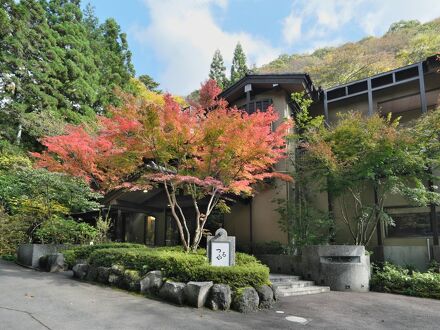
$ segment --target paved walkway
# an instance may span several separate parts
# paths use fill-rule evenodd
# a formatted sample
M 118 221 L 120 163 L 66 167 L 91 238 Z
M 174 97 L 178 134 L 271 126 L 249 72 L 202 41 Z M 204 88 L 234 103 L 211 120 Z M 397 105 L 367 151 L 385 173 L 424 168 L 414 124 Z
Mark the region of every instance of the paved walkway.
M 213 312 L 207 309 L 197 309 L 175 306 L 122 291 L 72 280 L 69 274 L 55 274 L 43 273 L 27 269 L 5 261 L 0 261 L 0 329 L 125 329 L 294 329 L 440 329 L 440 301 L 376 293 L 361 294 L 333 292 L 315 295 L 285 298 L 272 310 L 245 315 L 231 311 L 227 312 Z M 304 325 L 286 320 L 286 316 L 296 316 L 305 318 L 308 323 Z

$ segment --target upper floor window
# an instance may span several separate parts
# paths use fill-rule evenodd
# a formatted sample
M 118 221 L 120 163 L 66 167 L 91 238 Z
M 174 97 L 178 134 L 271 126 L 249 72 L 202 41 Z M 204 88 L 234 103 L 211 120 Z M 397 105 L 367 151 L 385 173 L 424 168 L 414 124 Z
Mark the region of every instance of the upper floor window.
M 269 106 L 273 104 L 273 103 L 272 99 L 263 99 L 265 100 L 251 101 L 249 104 L 249 110 L 246 111 L 250 114 L 251 114 L 257 111 L 258 110 L 264 112 L 268 109 Z M 239 107 L 239 108 L 243 110 L 246 110 L 246 104 L 243 105 Z

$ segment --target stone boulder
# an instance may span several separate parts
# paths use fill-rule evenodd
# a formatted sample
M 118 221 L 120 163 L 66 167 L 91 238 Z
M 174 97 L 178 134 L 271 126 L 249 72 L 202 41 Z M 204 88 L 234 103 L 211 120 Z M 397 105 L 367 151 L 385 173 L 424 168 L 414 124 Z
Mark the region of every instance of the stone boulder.
M 140 284 L 140 289 L 141 293 L 146 294 L 157 294 L 162 286 L 163 284 L 163 279 L 162 272 L 160 271 L 151 271 L 147 273 L 145 277 L 141 279 Z
M 96 281 L 100 283 L 107 284 L 108 284 L 109 277 L 110 273 L 110 269 L 109 267 L 105 267 L 99 266 L 101 267 L 97 267 L 97 276 Z
M 206 302 L 210 288 L 213 286 L 213 281 L 207 282 L 188 282 L 185 288 L 185 296 L 187 303 L 191 306 L 199 308 L 204 306 Z
M 257 288 L 256 290 L 258 294 L 259 298 L 259 308 L 272 308 L 274 304 L 275 300 L 274 299 L 274 293 L 272 289 L 267 285 L 263 285 L 263 286 Z
M 257 291 L 251 287 L 241 289 L 235 293 L 232 304 L 232 308 L 237 311 L 244 313 L 249 313 L 257 310 L 259 305 L 259 297 Z
M 86 280 L 90 282 L 94 282 L 96 281 L 98 276 L 98 272 L 97 267 L 93 265 L 89 265 L 89 268 L 87 273 Z
M 122 266 L 118 265 L 114 265 L 110 268 L 109 272 L 108 283 L 111 285 L 116 286 L 120 286 L 124 276 L 124 272 L 125 270 Z
M 67 264 L 66 266 L 63 254 L 59 253 L 53 253 L 55 254 L 50 254 L 40 257 L 39 262 L 39 268 L 44 271 L 49 272 L 56 272 L 65 271 L 67 268 Z
M 273 296 L 275 301 L 278 301 L 280 297 L 280 292 L 278 286 L 272 284 L 271 286 L 270 286 L 273 292 Z
M 163 285 L 159 291 L 159 296 L 164 299 L 179 305 L 183 305 L 185 301 L 185 296 L 184 291 L 186 284 L 184 283 L 168 281 L 163 284 Z
M 211 289 L 208 296 L 206 303 L 207 307 L 213 310 L 228 310 L 230 307 L 232 299 L 231 294 L 231 290 L 229 285 L 223 284 L 214 284 Z
M 72 267 L 73 272 L 73 276 L 78 279 L 83 280 L 86 278 L 88 272 L 89 266 L 88 264 L 77 264 Z
M 124 289 L 131 291 L 139 292 L 140 290 L 140 276 L 138 271 L 134 270 L 125 270 L 119 283 L 119 286 Z

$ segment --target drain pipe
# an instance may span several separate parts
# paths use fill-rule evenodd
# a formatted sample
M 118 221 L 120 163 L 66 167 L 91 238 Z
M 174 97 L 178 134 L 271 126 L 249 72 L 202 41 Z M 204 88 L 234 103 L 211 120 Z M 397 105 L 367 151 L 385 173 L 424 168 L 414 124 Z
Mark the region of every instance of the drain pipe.
M 430 244 L 430 239 L 428 238 L 426 239 L 427 247 L 428 257 L 428 261 L 431 261 L 431 257 Z

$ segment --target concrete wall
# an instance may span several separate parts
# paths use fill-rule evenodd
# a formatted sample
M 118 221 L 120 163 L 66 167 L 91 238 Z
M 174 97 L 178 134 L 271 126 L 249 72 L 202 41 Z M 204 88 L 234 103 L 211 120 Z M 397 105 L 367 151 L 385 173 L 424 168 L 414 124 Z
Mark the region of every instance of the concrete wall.
M 39 259 L 43 256 L 48 254 L 55 253 L 63 246 L 61 245 L 47 244 L 21 244 L 17 250 L 17 263 L 21 264 L 21 265 L 33 268 L 39 268 Z

